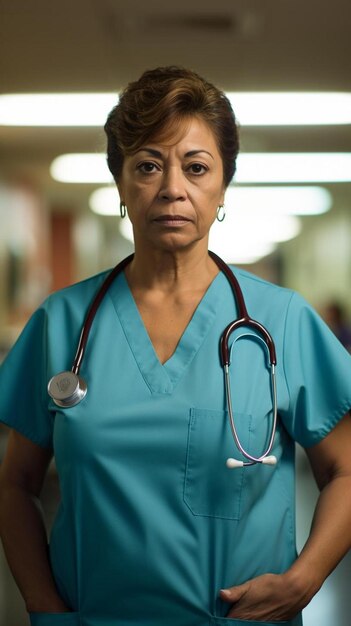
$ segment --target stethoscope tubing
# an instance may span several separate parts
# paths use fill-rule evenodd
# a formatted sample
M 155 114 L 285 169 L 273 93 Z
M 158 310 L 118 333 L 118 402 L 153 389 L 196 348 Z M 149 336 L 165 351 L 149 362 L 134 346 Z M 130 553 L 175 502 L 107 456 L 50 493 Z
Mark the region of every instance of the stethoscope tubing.
M 99 307 L 106 293 L 118 274 L 122 272 L 128 264 L 132 261 L 134 254 L 131 254 L 120 262 L 108 275 L 104 281 L 101 287 L 98 291 L 90 307 L 83 325 L 76 353 L 74 359 L 71 371 L 78 376 L 89 336 L 91 327 Z
M 249 316 L 240 286 L 234 274 L 224 261 L 214 253 L 209 251 L 210 256 L 229 281 L 236 301 L 238 317 L 225 328 L 221 336 L 220 345 L 221 361 L 225 376 L 225 392 L 232 434 L 236 445 L 238 449 L 246 460 L 227 459 L 227 467 L 239 467 L 260 464 L 275 464 L 276 460 L 275 456 L 269 456 L 273 446 L 277 423 L 277 396 L 275 375 L 276 353 L 273 339 L 265 327 L 260 323 Z M 232 333 L 240 327 L 252 328 L 256 331 L 268 350 L 271 374 L 271 388 L 273 407 L 273 414 L 271 432 L 267 448 L 260 456 L 256 457 L 248 453 L 242 445 L 239 438 L 235 424 L 231 395 L 229 370 L 230 360 L 229 340 Z M 61 372 L 52 378 L 48 384 L 48 393 L 56 404 L 61 407 L 69 408 L 79 403 L 85 396 L 87 392 L 87 385 L 79 374 L 93 322 L 100 305 L 107 291 L 119 273 L 132 261 L 135 254 L 131 254 L 123 260 L 108 274 L 97 293 L 86 315 L 79 340 L 71 371 Z
M 237 279 L 225 262 L 221 258 L 211 251 L 208 252 L 210 256 L 225 275 L 229 282 L 236 299 L 238 311 L 238 318 L 229 324 L 222 333 L 220 346 L 221 352 L 222 367 L 230 364 L 229 347 L 229 338 L 233 331 L 242 326 L 250 327 L 257 331 L 263 338 L 269 351 L 271 365 L 276 365 L 277 362 L 274 342 L 271 335 L 263 325 L 249 316 L 244 299 L 243 294 Z
M 271 433 L 267 448 L 259 457 L 256 457 L 247 452 L 244 447 L 243 447 L 239 438 L 235 424 L 233 413 L 231 389 L 230 384 L 229 365 L 225 365 L 224 369 L 225 375 L 225 387 L 227 404 L 231 429 L 234 440 L 238 449 L 245 458 L 249 460 L 245 461 L 238 461 L 234 459 L 228 459 L 227 462 L 228 467 L 238 467 L 255 465 L 259 463 L 271 464 L 274 465 L 277 458 L 269 456 L 273 446 L 276 431 L 278 410 L 277 412 L 277 396 L 275 370 L 275 366 L 273 363 L 270 373 L 272 397 L 273 397 L 273 418 L 271 429 Z

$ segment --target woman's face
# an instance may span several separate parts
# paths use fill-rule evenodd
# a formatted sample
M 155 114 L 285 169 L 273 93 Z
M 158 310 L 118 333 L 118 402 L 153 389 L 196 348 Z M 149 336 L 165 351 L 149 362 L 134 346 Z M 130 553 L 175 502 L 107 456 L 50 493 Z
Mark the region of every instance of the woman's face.
M 223 164 L 213 132 L 205 122 L 195 117 L 182 122 L 175 135 L 167 138 L 167 140 L 155 138 L 144 145 L 133 154 L 125 157 L 121 176 L 118 185 L 121 200 L 126 204 L 133 227 L 136 248 L 144 246 L 173 251 L 193 245 L 198 242 L 207 247 L 209 230 L 216 216 L 217 207 L 224 202 Z

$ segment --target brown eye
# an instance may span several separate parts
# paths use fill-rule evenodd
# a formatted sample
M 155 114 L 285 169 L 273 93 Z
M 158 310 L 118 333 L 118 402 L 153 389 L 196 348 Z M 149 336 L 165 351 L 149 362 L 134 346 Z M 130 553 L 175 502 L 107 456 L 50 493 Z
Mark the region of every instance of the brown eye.
M 138 163 L 137 169 L 141 172 L 146 174 L 150 174 L 159 169 L 156 165 L 156 164 L 152 162 L 147 161 L 139 164 Z
M 199 163 L 193 163 L 189 168 L 190 173 L 197 175 L 201 175 L 205 173 L 207 170 L 207 168 L 203 165 Z

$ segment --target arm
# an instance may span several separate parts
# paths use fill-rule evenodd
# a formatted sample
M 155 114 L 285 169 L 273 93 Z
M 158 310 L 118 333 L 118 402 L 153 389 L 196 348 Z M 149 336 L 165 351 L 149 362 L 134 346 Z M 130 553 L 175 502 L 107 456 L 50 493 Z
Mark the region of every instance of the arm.
M 275 621 L 291 619 L 307 605 L 328 576 L 351 547 L 351 500 L 349 496 L 351 492 L 351 421 L 349 413 L 339 423 L 329 435 L 318 444 L 306 450 L 317 483 L 321 491 L 314 514 L 310 535 L 300 555 L 288 571 L 281 575 L 266 574 L 240 585 L 220 592 L 222 599 L 233 604 L 227 617 Z
M 5 553 L 14 577 L 24 599 L 28 612 L 65 612 L 69 610 L 59 596 L 54 582 L 49 562 L 47 550 L 47 537 L 40 507 L 39 496 L 47 469 L 52 455 L 49 451 L 38 446 L 15 431 L 11 431 L 6 455 L 0 469 L 0 531 Z

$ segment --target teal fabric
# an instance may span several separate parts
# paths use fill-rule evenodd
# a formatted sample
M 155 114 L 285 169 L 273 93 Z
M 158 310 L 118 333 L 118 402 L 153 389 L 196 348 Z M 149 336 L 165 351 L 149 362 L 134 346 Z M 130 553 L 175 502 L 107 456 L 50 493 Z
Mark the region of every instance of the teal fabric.
M 29 613 L 31 626 L 80 626 L 81 622 L 78 613 L 74 612 L 68 613 Z
M 225 403 L 223 373 L 219 356 L 219 339 L 224 328 L 237 314 L 230 286 L 222 273 L 217 276 L 207 291 L 183 335 L 174 355 L 162 366 L 155 353 L 123 274 L 118 277 L 103 300 L 94 322 L 81 372 L 88 385 L 88 392 L 81 404 L 69 409 L 58 409 L 46 393 L 47 382 L 53 374 L 71 367 L 84 316 L 104 274 L 94 277 L 51 296 L 32 318 L 0 371 L 0 418 L 41 446 L 54 448 L 62 498 L 50 539 L 50 552 L 54 576 L 63 599 L 79 614 L 80 626 L 202 626 L 246 623 L 225 618 L 229 606 L 218 598 L 219 589 L 241 583 L 264 572 L 283 573 L 295 559 L 294 441 L 308 447 L 321 440 L 351 407 L 351 358 L 308 304 L 295 293 L 275 286 L 236 269 L 249 312 L 269 329 L 276 342 L 279 421 L 273 453 L 279 458 L 276 467 L 257 466 L 229 471 L 224 464 L 228 456 L 240 457 L 233 442 Z M 272 403 L 266 353 L 253 335 L 238 338 L 232 350 L 231 383 L 236 424 L 243 444 L 255 455 L 262 453 L 270 433 Z M 301 626 L 300 616 L 285 624 Z M 61 619 L 55 616 L 52 626 Z

